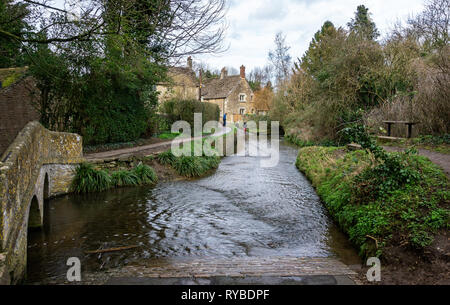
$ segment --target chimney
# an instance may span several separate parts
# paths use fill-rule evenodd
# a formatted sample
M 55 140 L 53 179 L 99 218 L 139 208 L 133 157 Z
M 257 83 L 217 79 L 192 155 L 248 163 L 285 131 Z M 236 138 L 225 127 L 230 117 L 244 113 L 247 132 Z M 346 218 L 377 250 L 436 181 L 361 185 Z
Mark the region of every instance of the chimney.
M 243 64 L 240 68 L 240 74 L 241 78 L 245 79 L 246 75 L 245 74 L 245 67 Z
M 192 57 L 189 56 L 187 60 L 187 67 L 192 70 L 193 66 Z
M 220 79 L 223 79 L 228 76 L 228 72 L 226 68 L 225 67 L 221 70 L 221 74 Z

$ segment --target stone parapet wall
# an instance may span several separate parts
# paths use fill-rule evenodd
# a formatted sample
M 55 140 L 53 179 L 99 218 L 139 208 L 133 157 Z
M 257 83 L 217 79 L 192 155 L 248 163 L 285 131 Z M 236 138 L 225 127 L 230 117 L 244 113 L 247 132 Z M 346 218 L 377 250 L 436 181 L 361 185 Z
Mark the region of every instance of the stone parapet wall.
M 19 279 L 25 271 L 26 261 L 26 240 L 31 201 L 35 196 L 39 204 L 39 208 L 42 220 L 43 214 L 43 199 L 68 192 L 73 174 L 73 168 L 83 161 L 82 154 L 82 137 L 76 134 L 53 132 L 49 131 L 37 122 L 29 122 L 3 154 L 0 160 L 0 205 L 1 209 L 0 220 L 0 252 L 7 252 L 6 261 L 8 272 L 12 274 L 13 279 Z

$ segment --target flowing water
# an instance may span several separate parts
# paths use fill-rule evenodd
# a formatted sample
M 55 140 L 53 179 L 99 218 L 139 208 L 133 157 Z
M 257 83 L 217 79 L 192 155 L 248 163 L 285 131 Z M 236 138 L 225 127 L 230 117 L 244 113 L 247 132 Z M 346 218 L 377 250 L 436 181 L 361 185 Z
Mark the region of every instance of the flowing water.
M 118 189 L 98 194 L 80 195 L 70 195 L 54 199 L 49 202 L 45 214 L 45 225 L 42 231 L 29 233 L 28 248 L 28 282 L 32 283 L 64 275 L 67 271 L 66 261 L 70 257 L 78 257 L 82 260 L 83 271 L 97 271 L 139 261 L 144 259 L 165 258 L 259 256 L 329 257 L 336 256 L 347 264 L 359 263 L 357 256 L 349 243 L 332 222 L 310 183 L 295 167 L 297 148 L 281 143 L 280 148 L 280 162 L 276 168 L 261 168 L 259 157 L 224 157 L 218 170 L 211 176 L 196 180 L 161 183 L 155 188 L 142 187 Z M 86 255 L 85 251 L 118 247 L 138 245 L 135 249 L 108 254 Z

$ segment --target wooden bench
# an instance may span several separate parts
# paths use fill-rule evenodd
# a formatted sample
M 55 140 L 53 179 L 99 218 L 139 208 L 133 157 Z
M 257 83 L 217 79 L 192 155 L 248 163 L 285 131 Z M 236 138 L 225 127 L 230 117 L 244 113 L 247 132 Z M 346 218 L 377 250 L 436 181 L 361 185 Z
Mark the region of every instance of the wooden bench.
M 419 124 L 419 122 L 401 121 L 383 121 L 383 123 L 387 124 L 387 136 L 390 137 L 391 137 L 391 126 L 395 124 L 403 124 L 407 125 L 407 138 L 411 138 L 412 136 L 412 127 L 415 125 Z

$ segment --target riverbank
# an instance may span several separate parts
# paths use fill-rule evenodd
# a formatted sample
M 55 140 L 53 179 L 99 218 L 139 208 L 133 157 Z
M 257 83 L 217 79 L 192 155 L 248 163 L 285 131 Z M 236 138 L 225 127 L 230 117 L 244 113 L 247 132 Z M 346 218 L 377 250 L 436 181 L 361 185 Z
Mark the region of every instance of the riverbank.
M 177 157 L 173 155 L 170 149 L 172 141 L 168 142 L 158 143 L 141 147 L 137 147 L 107 151 L 99 153 L 90 154 L 86 156 L 87 162 L 79 166 L 76 170 L 75 176 L 72 185 L 72 190 L 79 193 L 102 191 L 118 187 L 123 187 L 145 185 L 155 185 L 159 182 L 175 181 L 190 178 L 200 178 L 209 175 L 219 166 L 221 159 L 219 156 L 207 156 L 204 151 L 203 156 L 185 156 Z M 206 140 L 210 142 L 215 150 L 216 140 L 221 137 L 223 141 L 223 151 L 229 151 L 236 147 L 236 129 L 225 128 L 212 135 L 204 136 L 197 138 L 189 138 L 176 140 L 182 146 L 190 145 L 192 153 L 194 150 L 194 141 L 198 140 L 202 140 L 202 148 Z M 228 143 L 227 136 L 230 132 L 234 132 L 233 142 Z
M 342 148 L 332 147 L 307 147 L 300 149 L 296 165 L 310 180 L 333 218 L 350 240 L 358 249 L 362 257 L 379 256 L 382 260 L 382 284 L 448 284 L 450 280 L 450 271 L 449 267 L 450 251 L 448 230 L 449 226 L 449 200 L 450 196 L 448 180 L 442 170 L 423 156 L 398 154 L 410 168 L 420 175 L 419 179 L 409 181 L 403 185 L 392 186 L 381 190 L 376 178 L 370 179 L 368 174 L 376 164 L 374 157 L 363 151 L 348 152 Z M 367 268 L 359 273 L 363 282 Z

